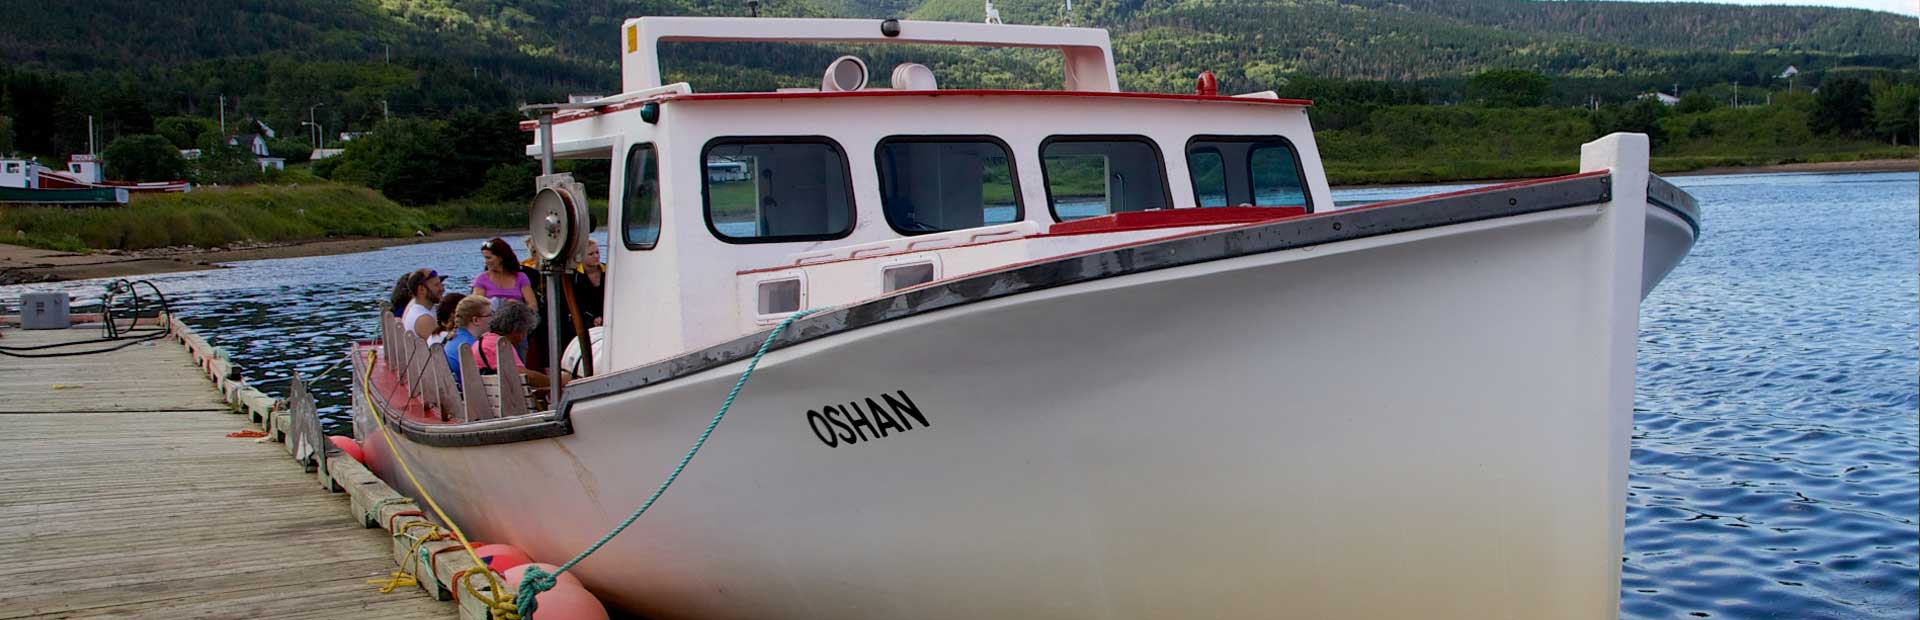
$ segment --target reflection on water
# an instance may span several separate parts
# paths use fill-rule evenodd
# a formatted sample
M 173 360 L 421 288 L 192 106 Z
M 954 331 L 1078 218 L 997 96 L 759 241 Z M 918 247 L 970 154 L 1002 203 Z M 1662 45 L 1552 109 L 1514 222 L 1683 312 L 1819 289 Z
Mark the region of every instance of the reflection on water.
M 1920 181 L 1914 173 L 1833 175 L 1739 175 L 1673 178 L 1704 204 L 1706 235 L 1686 261 L 1644 302 L 1622 586 L 1623 618 L 1912 618 L 1918 595 L 1916 517 L 1920 510 L 1916 407 L 1920 407 L 1918 296 L 1920 233 L 1914 202 Z M 224 270 L 152 277 L 180 302 L 187 320 L 230 351 L 251 379 L 279 377 L 293 370 L 314 373 L 338 360 L 351 340 L 374 334 L 374 309 L 403 270 L 426 265 L 452 275 L 449 290 L 464 290 L 481 265 L 475 240 L 397 247 L 359 255 L 246 262 Z M 1386 201 L 1470 186 L 1347 189 L 1334 194 L 1339 203 Z M 337 372 L 315 386 L 330 416 L 344 413 L 348 381 Z M 66 290 L 97 300 L 101 281 L 4 287 L 0 300 L 33 290 Z

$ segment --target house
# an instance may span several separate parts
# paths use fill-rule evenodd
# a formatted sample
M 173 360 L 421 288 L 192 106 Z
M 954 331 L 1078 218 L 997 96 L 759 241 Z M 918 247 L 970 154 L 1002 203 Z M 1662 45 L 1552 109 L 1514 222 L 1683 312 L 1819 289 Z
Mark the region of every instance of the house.
M 310 154 L 310 161 L 316 161 L 340 155 L 344 152 L 344 148 L 315 148 Z
M 281 157 L 273 157 L 270 152 L 267 140 L 276 136 L 271 127 L 260 121 L 254 120 L 241 125 L 251 129 L 228 137 L 227 144 L 231 146 L 237 146 L 247 149 L 254 158 L 261 171 L 264 172 L 270 169 L 283 170 L 285 166 L 285 159 Z
M 1637 99 L 1656 99 L 1662 104 L 1670 107 L 1678 104 L 1680 100 L 1679 97 L 1656 91 L 1657 92 L 1646 93 L 1638 96 Z

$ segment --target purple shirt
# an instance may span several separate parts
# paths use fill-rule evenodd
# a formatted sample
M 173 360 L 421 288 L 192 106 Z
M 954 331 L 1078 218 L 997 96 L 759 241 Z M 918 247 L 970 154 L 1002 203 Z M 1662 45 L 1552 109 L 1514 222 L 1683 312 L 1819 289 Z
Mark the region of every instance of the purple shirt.
M 484 272 L 474 278 L 474 288 L 480 290 L 483 295 L 490 299 L 508 299 L 526 302 L 521 296 L 521 288 L 531 288 L 531 283 L 525 273 L 515 272 L 515 285 L 511 288 L 496 287 L 488 273 Z

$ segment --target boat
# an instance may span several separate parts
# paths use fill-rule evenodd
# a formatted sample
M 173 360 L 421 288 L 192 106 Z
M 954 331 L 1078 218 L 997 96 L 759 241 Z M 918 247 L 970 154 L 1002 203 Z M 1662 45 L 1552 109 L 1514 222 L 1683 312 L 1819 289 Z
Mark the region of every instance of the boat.
M 52 172 L 35 161 L 23 159 L 0 159 L 0 203 L 11 204 L 37 204 L 71 206 L 125 205 L 129 199 L 129 190 L 119 187 L 72 187 L 56 181 Z
M 51 189 L 120 189 L 128 192 L 171 193 L 191 191 L 191 183 L 185 180 L 142 182 L 109 181 L 104 179 L 102 162 L 93 154 L 75 154 L 69 157 L 68 167 L 65 171 L 41 167 L 39 171 L 39 182 L 41 187 Z
M 893 20 L 643 17 L 621 26 L 622 94 L 534 109 L 527 154 L 550 158 L 611 159 L 605 336 L 586 354 L 594 369 L 538 407 L 507 369 L 496 400 L 468 377 L 454 390 L 436 351 L 387 320 L 382 340 L 354 346 L 354 422 L 371 469 L 407 496 L 428 496 L 473 539 L 511 544 L 555 565 L 584 550 L 647 500 L 728 402 L 732 404 L 696 457 L 641 519 L 570 571 L 608 604 L 652 618 L 792 618 L 1501 617 L 1617 618 L 1640 301 L 1687 255 L 1699 234 L 1699 205 L 1650 169 L 1647 137 L 1614 133 L 1582 146 L 1578 173 L 1364 205 L 1334 203 L 1303 101 L 1264 92 L 1224 95 L 1202 74 L 1193 95 L 1121 91 L 1107 32 L 1099 29 Z M 907 44 L 1029 48 L 1059 52 L 1063 83 L 1052 90 L 948 89 L 927 66 L 903 64 L 872 86 L 864 59 L 846 55 L 825 67 L 820 89 L 707 93 L 661 79 L 662 42 L 780 42 L 835 46 Z M 542 252 L 564 267 L 580 233 L 578 197 L 543 192 L 531 215 Z

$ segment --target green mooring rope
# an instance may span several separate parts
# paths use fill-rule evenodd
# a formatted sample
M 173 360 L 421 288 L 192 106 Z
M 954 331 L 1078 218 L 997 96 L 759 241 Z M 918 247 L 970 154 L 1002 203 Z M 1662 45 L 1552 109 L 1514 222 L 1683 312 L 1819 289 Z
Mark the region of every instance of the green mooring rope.
M 535 596 L 554 587 L 558 575 L 570 569 L 601 548 L 631 525 L 654 504 L 673 483 L 707 441 L 729 409 L 764 355 L 768 352 L 775 339 L 796 320 L 831 308 L 820 308 L 799 311 L 789 316 L 771 330 L 724 401 L 703 432 L 664 481 L 641 506 L 622 522 L 586 549 L 551 573 L 530 565 L 523 575 L 516 592 L 516 602 L 520 618 L 531 618 L 538 606 Z

